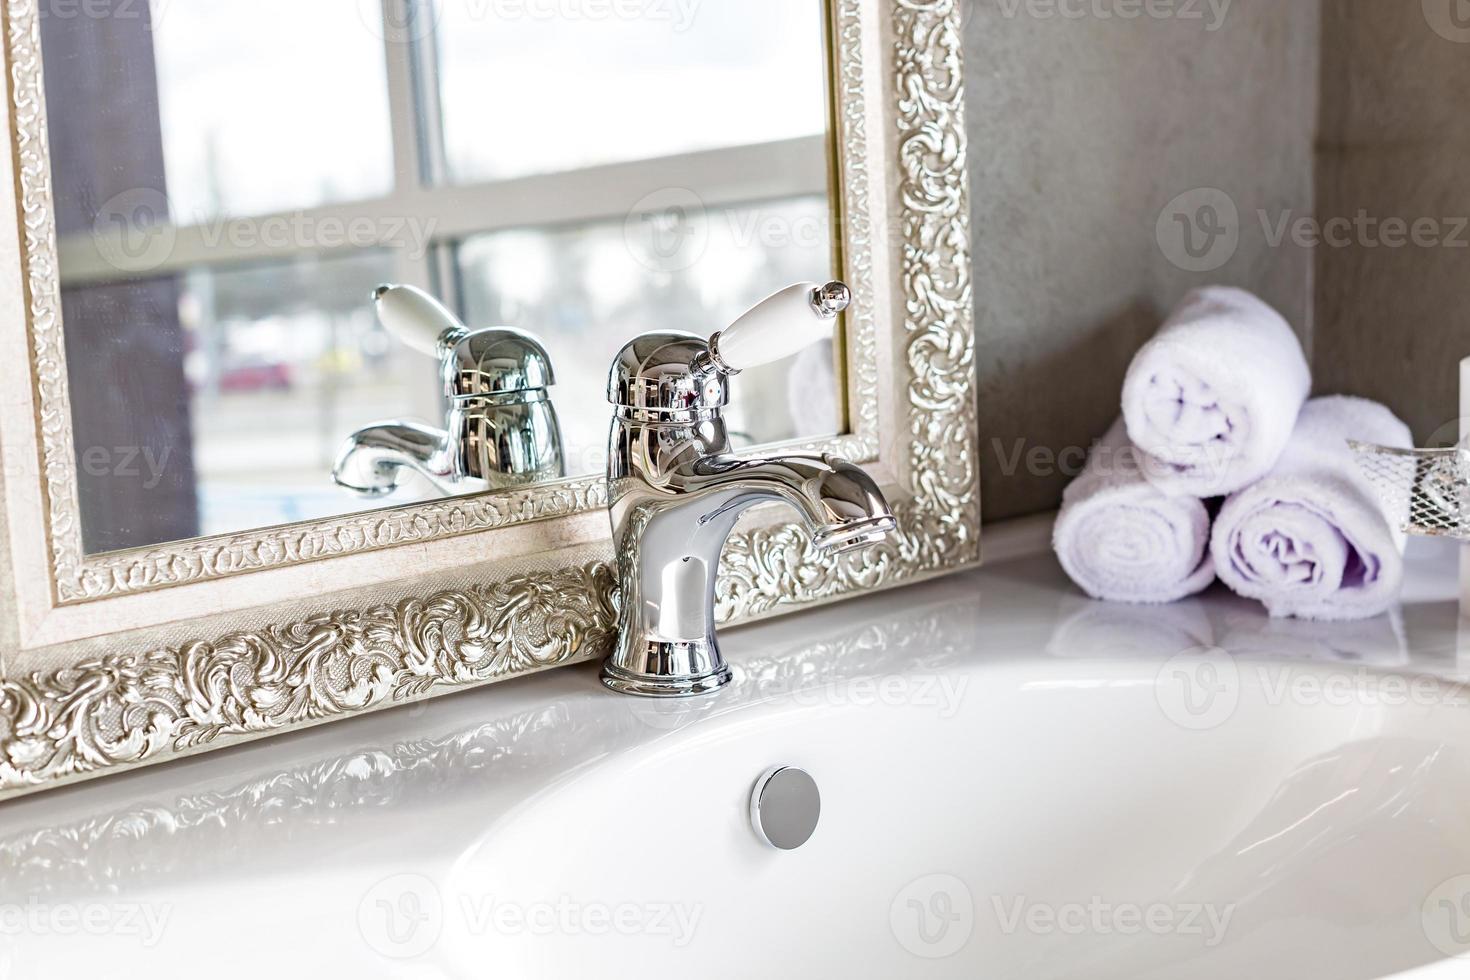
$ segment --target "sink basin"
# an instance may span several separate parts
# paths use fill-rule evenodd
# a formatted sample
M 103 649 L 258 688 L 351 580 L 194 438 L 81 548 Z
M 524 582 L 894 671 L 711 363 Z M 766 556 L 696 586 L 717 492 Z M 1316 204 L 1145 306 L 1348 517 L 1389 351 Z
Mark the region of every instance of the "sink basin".
M 571 901 L 570 926 L 552 943 L 537 929 L 448 930 L 451 954 L 504 975 L 780 976 L 1087 977 L 1382 977 L 1436 958 L 1420 914 L 1424 899 L 1456 870 L 1470 867 L 1470 715 L 1446 688 L 1444 708 L 1276 705 L 1251 670 L 1244 673 L 1234 714 L 1226 723 L 1201 732 L 1181 728 L 1160 705 L 1171 697 L 1148 664 L 1105 663 L 977 666 L 947 675 L 961 695 L 949 716 L 944 705 L 768 703 L 593 768 L 502 818 L 443 882 L 447 904 L 470 908 L 478 895 L 529 907 Z M 752 779 L 770 764 L 800 765 L 817 779 L 824 805 L 818 831 L 804 848 L 785 854 L 759 844 L 746 823 Z M 590 934 L 577 915 L 630 903 L 627 933 Z M 1296 677 L 1329 680 L 1332 668 L 1310 665 Z
M 1223 592 L 1163 610 L 1127 610 L 1078 600 L 1049 559 L 1032 559 L 731 633 L 726 645 L 738 682 L 717 697 L 685 702 L 643 701 L 602 692 L 593 667 L 564 670 L 9 806 L 0 844 L 2 901 L 95 912 L 105 930 L 12 929 L 0 915 L 0 974 L 153 976 L 206 965 L 208 975 L 807 977 L 1363 978 L 1465 974 L 1470 950 L 1470 702 L 1463 687 L 1450 551 L 1420 561 L 1402 613 L 1343 630 L 1277 623 Z M 781 852 L 759 841 L 749 823 L 750 790 L 761 773 L 781 764 L 806 769 L 821 789 L 821 820 L 808 844 Z M 124 932 L 117 921 L 131 904 L 163 921 L 156 933 Z

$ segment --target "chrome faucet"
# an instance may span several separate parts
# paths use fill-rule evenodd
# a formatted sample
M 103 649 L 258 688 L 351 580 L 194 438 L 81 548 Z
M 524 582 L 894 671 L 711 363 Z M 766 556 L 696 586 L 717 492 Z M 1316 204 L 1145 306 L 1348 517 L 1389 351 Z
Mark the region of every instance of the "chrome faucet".
M 722 412 L 729 400 L 728 380 L 740 370 L 783 358 L 828 335 L 835 319 L 850 303 L 850 290 L 840 282 L 822 286 L 806 283 L 780 291 L 708 341 L 684 333 L 656 333 L 639 337 L 622 349 L 612 367 L 608 397 L 615 407 L 608 464 L 609 506 L 621 591 L 618 645 L 602 667 L 602 682 L 615 691 L 653 697 L 680 697 L 712 692 L 733 678 L 717 644 L 714 609 L 716 574 L 721 550 L 741 514 L 756 503 L 783 502 L 795 508 L 819 548 L 832 554 L 876 544 L 897 533 L 897 524 L 880 489 L 866 473 L 850 462 L 827 455 L 787 455 L 748 459 L 733 455 Z
M 337 485 L 364 497 L 385 497 L 399 488 L 405 468 L 420 472 L 445 496 L 527 485 L 565 476 L 560 424 L 547 391 L 555 382 L 551 359 L 543 345 L 529 333 L 507 327 L 470 330 L 437 300 L 414 287 L 384 285 L 372 294 L 381 323 L 403 343 L 439 359 L 448 409 L 445 429 L 399 420 L 378 423 L 356 431 L 343 445 L 332 472 Z

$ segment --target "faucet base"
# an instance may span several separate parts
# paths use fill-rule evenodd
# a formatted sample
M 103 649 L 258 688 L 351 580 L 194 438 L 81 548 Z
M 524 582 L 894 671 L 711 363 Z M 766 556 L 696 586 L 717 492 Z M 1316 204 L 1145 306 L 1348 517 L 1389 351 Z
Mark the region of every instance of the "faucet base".
M 647 671 L 630 670 L 608 661 L 603 665 L 601 679 L 606 687 L 620 693 L 653 698 L 683 698 L 709 694 L 718 691 L 733 680 L 733 673 L 713 643 L 707 641 L 696 644 L 659 641 L 647 641 L 641 662 L 655 668 Z M 690 662 L 690 652 L 698 654 L 693 659 L 712 668 L 699 673 L 659 673 L 658 665 Z M 699 649 L 691 652 L 691 646 Z

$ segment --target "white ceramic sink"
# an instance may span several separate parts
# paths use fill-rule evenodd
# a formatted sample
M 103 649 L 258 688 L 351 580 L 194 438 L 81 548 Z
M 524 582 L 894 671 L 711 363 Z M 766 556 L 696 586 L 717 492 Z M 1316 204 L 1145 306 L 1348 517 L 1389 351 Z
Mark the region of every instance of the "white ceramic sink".
M 554 906 L 563 896 L 613 906 L 627 901 L 668 915 L 656 935 L 493 936 L 453 935 L 455 953 L 513 976 L 745 976 L 770 970 L 781 976 L 1090 977 L 1379 977 L 1434 958 L 1421 917 L 1422 900 L 1455 868 L 1470 869 L 1470 717 L 1463 705 L 1430 710 L 1273 704 L 1252 670 L 1245 671 L 1234 716 L 1210 731 L 1184 731 L 1161 709 L 1156 669 L 1148 665 L 1107 663 L 982 666 L 945 675 L 961 695 L 952 718 L 936 706 L 766 704 L 591 769 L 508 815 L 453 869 L 445 898 L 472 908 L 477 893 Z M 815 775 L 823 794 L 823 817 L 809 845 L 788 854 L 759 845 L 748 829 L 745 810 L 752 778 L 772 763 L 798 765 Z M 1318 665 L 1295 676 L 1328 680 L 1332 669 Z
M 1470 974 L 1451 954 L 1470 951 L 1470 706 L 1461 687 L 1453 576 L 1440 551 L 1419 567 L 1402 616 L 1337 631 L 1269 623 L 1248 605 L 1218 594 L 1166 610 L 1125 610 L 1077 600 L 1048 559 L 1028 560 L 728 635 L 740 682 L 716 699 L 668 704 L 603 694 L 592 670 L 568 670 L 14 805 L 0 813 L 0 878 L 5 893 L 79 908 L 145 906 L 165 921 L 155 936 L 0 931 L 0 964 L 19 976 L 162 976 L 205 964 L 218 976 L 642 977 L 1359 978 Z M 774 765 L 801 766 L 818 781 L 822 816 L 810 843 L 785 853 L 759 842 L 748 823 L 749 794 L 757 776 Z

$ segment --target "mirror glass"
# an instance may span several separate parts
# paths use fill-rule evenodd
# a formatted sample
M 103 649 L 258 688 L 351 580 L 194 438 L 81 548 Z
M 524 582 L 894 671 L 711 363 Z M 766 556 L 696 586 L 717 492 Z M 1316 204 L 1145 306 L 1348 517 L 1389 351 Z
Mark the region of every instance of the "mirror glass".
M 43 4 L 41 30 L 60 276 L 84 545 L 93 554 L 315 519 L 486 489 L 406 476 L 391 495 L 368 499 L 339 489 L 331 475 L 342 444 L 361 427 L 392 419 L 448 431 L 440 364 L 383 329 L 372 300 L 380 283 L 410 284 L 438 297 L 471 329 L 511 326 L 531 334 L 551 358 L 563 475 L 577 478 L 602 472 L 609 413 L 604 387 L 612 356 L 636 334 L 662 329 L 711 334 L 778 287 L 839 277 L 832 199 L 828 30 L 824 0 L 170 0 L 81 0 Z M 739 376 L 728 420 L 738 447 L 837 433 L 842 425 L 836 351 L 829 345 Z

